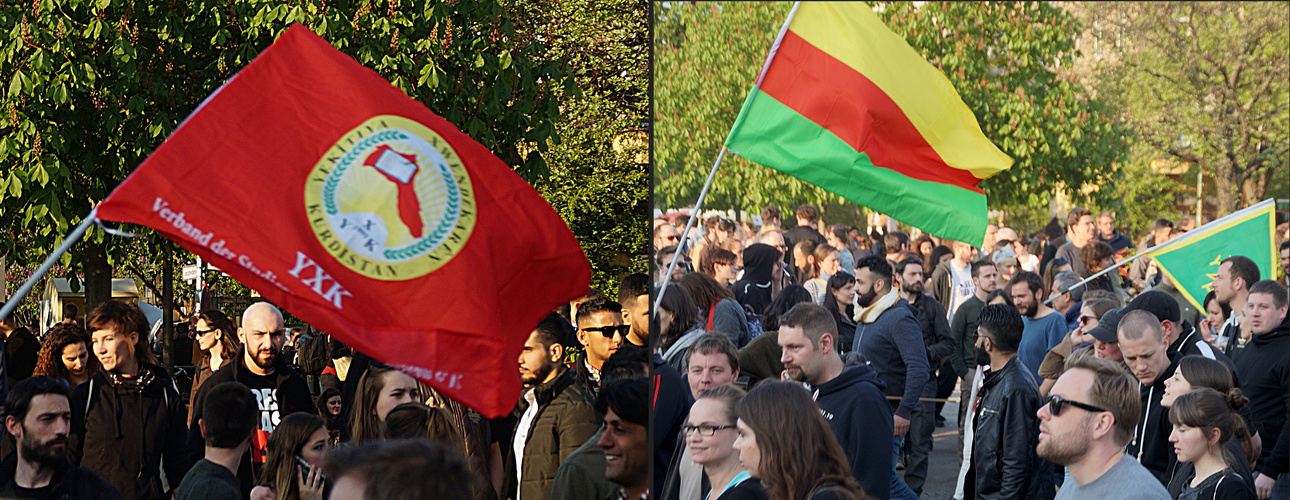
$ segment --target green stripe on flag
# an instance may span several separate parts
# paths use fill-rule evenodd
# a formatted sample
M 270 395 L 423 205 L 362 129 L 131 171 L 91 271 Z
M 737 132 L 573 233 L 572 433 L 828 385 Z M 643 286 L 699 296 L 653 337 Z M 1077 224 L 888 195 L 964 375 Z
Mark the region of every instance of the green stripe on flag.
M 1161 269 L 1173 282 L 1178 290 L 1196 307 L 1203 310 L 1201 301 L 1212 288 L 1212 283 L 1222 260 L 1235 255 L 1241 255 L 1249 258 L 1255 262 L 1263 279 L 1272 279 L 1275 275 L 1277 254 L 1275 250 L 1275 224 L 1274 205 L 1269 203 L 1266 207 L 1259 208 L 1228 221 L 1215 221 L 1218 225 L 1212 228 L 1201 227 L 1193 231 L 1207 234 L 1183 235 L 1187 240 L 1149 253 Z
M 987 218 L 986 196 L 956 186 L 914 179 L 889 169 L 874 165 L 865 153 L 857 151 L 841 139 L 763 92 L 754 89 L 745 103 L 725 144 L 731 151 L 752 161 L 785 173 L 932 234 L 980 246 L 983 241 Z

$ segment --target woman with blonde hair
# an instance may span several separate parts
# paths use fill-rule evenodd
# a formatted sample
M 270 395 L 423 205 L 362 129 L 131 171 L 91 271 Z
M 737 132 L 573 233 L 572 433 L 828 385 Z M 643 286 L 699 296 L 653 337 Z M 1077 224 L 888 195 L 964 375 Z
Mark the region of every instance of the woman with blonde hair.
M 682 428 L 683 435 L 695 463 L 701 465 L 710 486 L 709 500 L 763 500 L 767 498 L 759 480 L 753 478 L 740 461 L 739 452 L 733 447 L 738 435 L 735 413 L 735 407 L 744 396 L 745 392 L 729 384 L 709 389 L 700 394 L 689 412 L 686 423 Z
M 90 340 L 84 329 L 75 323 L 59 323 L 51 328 L 39 354 L 33 376 L 44 376 L 67 379 L 70 387 L 75 387 L 87 381 L 100 370 L 98 359 L 89 352 Z

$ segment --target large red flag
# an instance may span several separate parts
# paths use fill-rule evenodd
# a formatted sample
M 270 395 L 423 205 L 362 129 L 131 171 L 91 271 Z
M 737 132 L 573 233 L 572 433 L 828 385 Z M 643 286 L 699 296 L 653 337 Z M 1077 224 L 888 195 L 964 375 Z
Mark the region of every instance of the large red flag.
M 492 418 L 510 411 L 520 396 L 517 356 L 537 321 L 561 303 L 586 294 L 591 268 L 572 233 L 542 197 L 480 144 L 302 26 L 296 25 L 210 97 L 96 209 L 98 218 L 151 226 L 285 309 L 361 351 L 403 370 Z

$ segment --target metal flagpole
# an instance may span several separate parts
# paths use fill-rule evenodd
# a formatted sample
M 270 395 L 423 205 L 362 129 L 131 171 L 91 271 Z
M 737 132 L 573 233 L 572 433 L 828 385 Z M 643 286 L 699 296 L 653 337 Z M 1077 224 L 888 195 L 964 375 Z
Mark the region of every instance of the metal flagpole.
M 70 247 L 81 239 L 90 226 L 97 221 L 96 209 L 92 209 L 83 221 L 75 227 L 67 237 L 46 259 L 32 274 L 26 281 L 4 305 L 0 312 L 0 320 L 7 318 L 17 307 L 23 298 L 33 289 L 35 285 L 53 266 Z
M 728 149 L 724 145 L 720 150 L 716 160 L 695 205 L 690 218 L 680 236 L 677 246 L 677 250 L 667 268 L 666 272 L 661 278 L 661 285 L 652 310 L 656 317 L 664 293 L 669 284 L 672 273 L 683 253 L 684 243 L 689 232 L 700 215 L 700 210 L 717 171 Z M 750 98 L 759 91 L 759 86 L 767 71 L 801 3 L 795 2 L 769 52 L 768 57 L 761 70 L 752 91 Z
M 1214 228 L 1221 226 L 1267 207 L 1265 206 L 1274 202 L 1269 199 L 1210 222 L 1183 235 L 1139 252 L 1128 258 L 1124 259 L 1120 262 L 1084 279 L 1068 288 L 1068 290 L 1084 284 L 1141 257 L 1166 246 L 1179 245 L 1191 240 L 1204 237 L 1206 232 Z M 1046 299 L 1043 304 L 1049 304 L 1056 296 Z

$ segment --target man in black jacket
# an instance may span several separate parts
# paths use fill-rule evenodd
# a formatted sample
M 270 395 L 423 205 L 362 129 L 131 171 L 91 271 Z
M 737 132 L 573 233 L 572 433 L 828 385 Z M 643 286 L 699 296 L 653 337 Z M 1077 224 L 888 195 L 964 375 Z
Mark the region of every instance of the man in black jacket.
M 971 462 L 967 478 L 964 482 L 965 498 L 976 498 L 981 500 L 1022 498 L 1033 499 L 1053 498 L 1054 490 L 1050 465 L 1039 459 L 1036 450 L 1038 439 L 1038 408 L 1043 405 L 1037 383 L 1032 374 L 1016 357 L 1024 328 L 1020 314 L 1014 308 L 1004 305 L 988 305 L 980 311 L 975 349 L 978 364 L 991 366 L 985 373 L 974 412 L 975 424 Z
M 1177 365 L 1167 357 L 1168 340 L 1164 336 L 1160 323 L 1154 315 L 1144 310 L 1137 310 L 1125 314 L 1120 320 L 1117 329 L 1120 350 L 1124 361 L 1139 381 L 1141 398 L 1141 419 L 1136 427 L 1133 439 L 1126 448 L 1126 453 L 1137 460 L 1165 485 L 1170 481 L 1169 473 L 1177 459 L 1169 439 L 1172 430 L 1167 411 L 1160 403 L 1165 389 L 1165 381 L 1171 377 Z
M 908 302 L 920 326 L 930 368 L 940 367 L 955 348 L 944 307 L 934 298 L 923 291 L 923 261 L 916 257 L 910 257 L 898 262 L 895 268 L 896 278 L 900 286 L 903 298 Z M 928 458 L 935 426 L 936 403 L 922 400 L 911 415 L 910 436 L 905 445 L 908 460 L 905 470 L 905 482 L 914 493 L 920 495 L 927 476 Z M 938 377 L 930 377 L 922 393 L 921 399 L 934 399 L 939 382 Z
M 34 498 L 48 500 L 120 500 L 120 496 L 111 485 L 88 469 L 75 466 L 68 458 L 68 436 L 71 414 L 68 388 L 65 381 L 40 376 L 24 380 L 13 387 L 4 404 L 8 413 L 5 419 L 6 429 L 17 442 L 16 451 L 0 462 L 0 498 Z
M 825 236 L 816 229 L 819 211 L 814 205 L 804 204 L 797 208 L 795 213 L 797 226 L 782 233 L 788 251 L 784 255 L 787 265 L 786 269 L 796 269 L 792 250 L 799 243 L 809 240 L 813 241 L 818 245 L 827 243 Z
M 113 485 L 123 498 L 155 500 L 169 498 L 171 492 L 162 489 L 161 470 L 162 463 L 172 491 L 194 462 L 185 440 L 187 411 L 173 381 L 164 369 L 155 364 L 146 342 L 147 320 L 137 307 L 118 301 L 107 301 L 95 308 L 87 317 L 87 327 L 102 371 L 73 391 L 70 401 L 72 414 L 69 448 L 72 461 L 96 473 Z
M 1290 316 L 1286 289 L 1274 280 L 1262 280 L 1251 285 L 1246 304 L 1246 311 L 1252 336 L 1246 347 L 1237 354 L 1235 361 L 1241 381 L 1241 390 L 1250 399 L 1250 406 L 1263 447 L 1255 469 L 1259 474 L 1255 479 L 1256 487 L 1271 480 L 1279 482 L 1290 480 L 1290 476 L 1269 466 L 1269 460 L 1279 440 L 1290 408 Z M 1274 472 L 1280 472 L 1278 477 L 1263 477 Z
M 311 395 L 303 377 L 288 367 L 280 354 L 287 339 L 281 312 L 269 302 L 258 302 L 245 309 L 238 335 L 243 345 L 231 362 L 210 376 L 193 396 L 193 412 L 188 431 L 188 445 L 193 452 L 192 461 L 200 460 L 204 456 L 205 444 L 198 421 L 202 419 L 206 393 L 223 382 L 236 381 L 250 388 L 259 406 L 258 426 L 253 434 L 250 450 L 244 455 L 238 471 L 244 494 L 249 497 L 254 481 L 265 462 L 268 438 L 282 418 L 292 413 L 314 411 Z M 184 475 L 172 476 L 181 479 Z
M 871 498 L 887 500 L 898 482 L 906 495 L 909 490 L 895 478 L 891 455 L 880 451 L 892 448 L 894 439 L 893 420 L 885 401 L 882 383 L 874 370 L 868 366 L 858 354 L 853 353 L 848 356 L 854 362 L 845 364 L 838 354 L 836 323 L 828 309 L 810 302 L 796 305 L 781 317 L 778 339 L 788 377 L 809 384 L 822 414 L 849 458 L 852 474 Z

